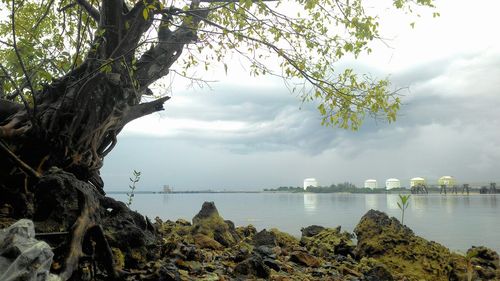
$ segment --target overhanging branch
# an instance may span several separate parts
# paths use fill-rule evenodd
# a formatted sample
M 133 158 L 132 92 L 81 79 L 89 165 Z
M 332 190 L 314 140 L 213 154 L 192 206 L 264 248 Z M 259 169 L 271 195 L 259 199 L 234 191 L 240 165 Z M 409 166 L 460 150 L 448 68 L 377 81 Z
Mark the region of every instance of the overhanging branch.
M 100 15 L 99 11 L 88 2 L 89 1 L 83 0 L 76 0 L 76 3 L 83 7 L 89 15 L 91 17 L 97 22 L 101 21 L 100 20 Z
M 151 114 L 155 112 L 164 110 L 163 103 L 170 99 L 169 95 L 156 100 L 136 105 L 131 107 L 122 119 L 122 122 L 123 126 L 128 123 L 138 118 Z

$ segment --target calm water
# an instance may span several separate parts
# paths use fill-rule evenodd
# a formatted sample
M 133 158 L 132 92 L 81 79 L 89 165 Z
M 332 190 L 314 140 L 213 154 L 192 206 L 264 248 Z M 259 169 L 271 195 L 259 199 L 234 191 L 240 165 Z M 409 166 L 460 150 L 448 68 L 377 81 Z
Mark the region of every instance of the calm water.
M 322 194 L 258 193 L 228 193 L 224 194 L 135 194 L 132 208 L 151 218 L 157 217 L 174 220 L 181 217 L 190 221 L 199 210 L 204 201 L 214 201 L 222 217 L 231 220 L 238 226 L 252 224 L 258 229 L 276 227 L 295 236 L 300 236 L 300 228 L 314 224 L 330 227 L 341 225 L 344 230 L 352 231 L 361 218 L 369 209 L 378 209 L 400 219 L 400 211 L 397 206 L 398 196 L 394 194 Z M 410 205 L 405 214 L 405 224 L 414 230 L 416 234 L 430 240 L 436 241 L 454 250 L 464 251 L 473 245 L 483 245 L 500 252 L 500 195 L 472 195 L 468 197 L 460 195 L 417 195 L 411 197 Z M 126 194 L 109 194 L 119 200 L 126 201 Z

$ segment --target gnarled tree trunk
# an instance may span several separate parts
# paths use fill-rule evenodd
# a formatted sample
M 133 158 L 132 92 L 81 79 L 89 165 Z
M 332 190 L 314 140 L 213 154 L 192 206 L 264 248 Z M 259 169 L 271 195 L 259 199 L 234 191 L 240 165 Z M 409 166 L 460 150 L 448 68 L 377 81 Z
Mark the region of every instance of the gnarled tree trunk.
M 114 267 L 112 251 L 113 246 L 124 253 L 126 262 L 134 263 L 130 251 L 143 251 L 147 245 L 152 243 L 151 225 L 142 216 L 129 210 L 125 205 L 104 196 L 103 183 L 98 171 L 103 166 L 103 158 L 113 149 L 119 133 L 127 123 L 135 119 L 163 109 L 163 104 L 169 97 L 163 97 L 149 102 L 141 103 L 142 95 L 150 95 L 149 85 L 167 74 L 171 65 L 177 60 L 186 44 L 196 39 L 196 28 L 202 18 L 206 17 L 208 11 L 197 8 L 197 3 L 191 4 L 191 16 L 174 30 L 169 29 L 168 24 L 173 10 L 160 9 L 158 1 L 140 1 L 133 7 L 128 7 L 123 0 L 103 0 L 98 10 L 85 0 L 78 2 L 99 25 L 91 48 L 82 64 L 37 92 L 31 92 L 33 100 L 22 105 L 0 98 L 0 221 L 5 224 L 19 218 L 30 218 L 34 220 L 41 238 L 51 243 L 56 252 L 55 270 L 65 279 L 69 279 L 77 269 L 82 270 L 88 262 L 99 264 L 98 268 L 109 277 L 117 277 L 121 272 Z M 147 17 L 143 14 L 147 5 L 155 6 L 154 12 L 162 15 L 163 22 L 158 29 L 158 42 L 141 55 L 136 52 L 144 33 L 149 30 L 155 17 L 151 15 Z

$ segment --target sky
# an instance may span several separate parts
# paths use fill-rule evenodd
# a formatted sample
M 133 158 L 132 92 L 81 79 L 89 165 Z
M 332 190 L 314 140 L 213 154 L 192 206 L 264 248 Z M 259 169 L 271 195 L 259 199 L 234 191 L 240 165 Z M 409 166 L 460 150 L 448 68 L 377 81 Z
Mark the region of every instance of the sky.
M 212 75 L 216 81 L 209 86 L 197 87 L 175 79 L 168 93 L 173 97 L 165 104 L 165 111 L 142 118 L 127 125 L 119 137 L 117 146 L 106 158 L 101 172 L 108 191 L 127 190 L 133 169 L 143 172 L 137 190 L 160 190 L 163 185 L 170 185 L 176 190 L 259 190 L 284 186 L 301 186 L 304 178 L 315 177 L 321 186 L 348 181 L 362 187 L 365 179 L 375 179 L 383 187 L 387 178 L 399 178 L 407 186 L 411 177 L 425 177 L 432 185 L 440 176 L 453 175 L 460 183 L 483 184 L 500 180 L 500 37 L 496 35 L 500 20 L 497 14 L 500 9 L 500 0 L 437 0 L 437 9 L 441 15 L 437 19 L 425 12 L 417 21 L 413 30 L 410 26 L 411 19 L 402 14 L 390 13 L 381 8 L 381 33 L 387 38 L 385 43 L 375 42 L 371 55 L 342 61 L 339 67 L 353 67 L 359 72 L 382 78 L 388 77 L 394 87 L 408 87 L 402 99 L 403 105 L 394 124 L 366 119 L 360 130 L 355 132 L 320 126 L 321 119 L 314 104 L 305 104 L 287 89 L 282 80 L 270 77 L 250 77 L 243 68 L 234 67 L 226 74 L 221 70 Z

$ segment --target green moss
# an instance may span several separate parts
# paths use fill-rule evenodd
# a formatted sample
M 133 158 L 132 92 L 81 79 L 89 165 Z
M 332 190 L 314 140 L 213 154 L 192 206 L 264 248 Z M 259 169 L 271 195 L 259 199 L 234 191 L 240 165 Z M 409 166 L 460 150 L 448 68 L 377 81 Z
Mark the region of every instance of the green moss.
M 125 257 L 121 250 L 117 248 L 114 247 L 110 249 L 112 250 L 112 251 L 115 264 L 115 268 L 119 269 L 123 269 L 125 265 Z
M 270 229 L 271 234 L 272 233 L 276 236 L 276 240 L 279 246 L 283 248 L 293 248 L 299 246 L 299 240 L 287 233 L 281 231 L 275 228 Z
M 352 234 L 345 232 L 341 232 L 339 228 L 326 228 L 317 234 L 311 237 L 301 237 L 301 244 L 307 248 L 309 252 L 317 256 L 324 257 L 328 257 L 340 254 L 346 256 L 351 254 L 354 248 L 354 244 L 352 241 Z

